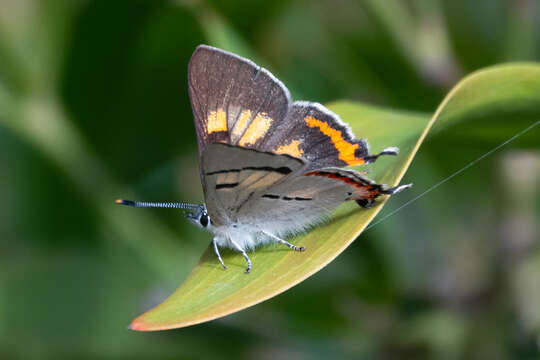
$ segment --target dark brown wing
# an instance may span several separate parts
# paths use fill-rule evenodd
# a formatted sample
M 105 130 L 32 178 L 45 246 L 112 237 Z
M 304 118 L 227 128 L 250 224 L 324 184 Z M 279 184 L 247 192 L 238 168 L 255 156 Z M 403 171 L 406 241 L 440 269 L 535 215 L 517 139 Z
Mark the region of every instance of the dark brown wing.
M 251 148 L 260 149 L 260 145 L 270 131 L 277 127 L 285 119 L 290 103 L 290 95 L 286 87 L 268 71 L 249 60 L 225 51 L 205 45 L 197 47 L 190 61 L 188 72 L 189 92 L 193 110 L 198 138 L 199 155 L 203 152 L 208 144 L 219 142 Z
M 338 116 L 320 104 L 301 101 L 296 102 L 291 105 L 289 92 L 285 86 L 268 71 L 249 60 L 225 51 L 201 44 L 195 51 L 191 59 L 188 72 L 189 90 L 198 138 L 199 156 L 211 143 L 224 143 L 266 152 L 289 155 L 306 160 L 309 164 L 307 170 L 319 169 L 325 167 L 340 167 L 360 165 L 374 161 L 380 154 L 397 154 L 397 149 L 389 148 L 376 155 L 368 155 L 368 143 L 362 139 L 356 139 L 351 130 Z

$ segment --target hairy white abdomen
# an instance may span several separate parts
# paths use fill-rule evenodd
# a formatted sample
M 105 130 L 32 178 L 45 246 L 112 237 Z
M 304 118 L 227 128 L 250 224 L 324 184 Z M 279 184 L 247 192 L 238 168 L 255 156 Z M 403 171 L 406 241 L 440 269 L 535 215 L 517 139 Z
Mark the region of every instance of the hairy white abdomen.
M 217 227 L 210 227 L 209 230 L 213 233 L 217 243 L 221 247 L 227 247 L 232 249 L 236 249 L 235 242 L 242 250 L 252 250 L 258 246 L 271 242 L 275 242 L 277 238 L 285 239 L 288 235 L 302 233 L 314 225 L 322 221 L 325 218 L 319 214 L 311 217 L 307 216 L 298 217 L 293 214 L 279 220 L 260 221 L 256 224 L 248 223 L 234 223 Z

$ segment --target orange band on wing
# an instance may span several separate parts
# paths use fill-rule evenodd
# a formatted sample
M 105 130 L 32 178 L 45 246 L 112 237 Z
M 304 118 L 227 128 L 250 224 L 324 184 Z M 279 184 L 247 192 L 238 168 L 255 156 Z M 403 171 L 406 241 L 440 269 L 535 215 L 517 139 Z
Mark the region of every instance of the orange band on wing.
M 207 119 L 207 130 L 208 134 L 215 133 L 213 132 L 227 131 L 227 122 L 226 115 L 225 111 L 221 108 L 216 111 L 211 111 Z
M 303 151 L 300 147 L 301 141 L 299 140 L 293 140 L 288 144 L 279 146 L 274 152 L 278 154 L 287 154 L 296 157 L 300 157 L 303 153 Z
M 310 116 L 306 116 L 304 120 L 309 127 L 318 127 L 321 132 L 329 137 L 339 154 L 338 158 L 346 163 L 351 166 L 364 164 L 365 162 L 363 158 L 359 158 L 355 156 L 355 150 L 358 149 L 359 144 L 352 144 L 348 142 L 344 139 L 341 131 L 333 128 L 327 123 L 316 119 Z
M 374 199 L 380 195 L 379 186 L 375 185 L 367 184 L 357 181 L 345 175 L 333 172 L 323 171 L 312 171 L 303 175 L 306 176 L 318 176 L 325 177 L 336 180 L 344 182 L 358 189 L 354 194 L 349 194 L 352 195 L 351 199 L 367 199 L 365 198 Z
M 265 113 L 259 113 L 252 120 L 247 129 L 239 140 L 238 144 L 242 146 L 253 145 L 259 140 L 265 136 L 272 123 L 273 119 Z
M 245 132 L 248 125 L 249 121 L 251 118 L 251 111 L 248 109 L 242 111 L 238 119 L 234 125 L 231 132 L 230 133 L 231 140 L 233 143 L 237 142 L 244 133 Z
M 370 186 L 372 185 L 367 185 L 363 183 L 356 181 L 348 176 L 342 175 L 338 173 L 323 171 L 312 171 L 305 174 L 303 175 L 306 176 L 316 176 L 327 177 L 332 179 L 339 180 L 356 187 L 365 186 Z

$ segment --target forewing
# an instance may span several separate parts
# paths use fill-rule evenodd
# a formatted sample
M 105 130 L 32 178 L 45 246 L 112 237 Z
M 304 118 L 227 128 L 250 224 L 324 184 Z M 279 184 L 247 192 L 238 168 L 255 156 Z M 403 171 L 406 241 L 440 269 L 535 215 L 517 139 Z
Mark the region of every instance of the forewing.
M 207 144 L 201 158 L 201 168 L 204 180 L 203 187 L 207 209 L 214 225 L 229 224 L 239 220 L 239 212 L 248 204 L 257 203 L 260 195 L 265 193 L 267 189 L 287 179 L 292 175 L 303 171 L 306 167 L 305 161 L 290 156 L 263 152 L 238 146 L 220 143 Z
M 189 93 L 193 111 L 198 139 L 199 155 L 204 152 L 208 144 L 219 142 L 261 150 L 260 145 L 267 134 L 272 132 L 285 118 L 290 104 L 290 97 L 288 89 L 268 71 L 249 60 L 225 51 L 205 45 L 197 46 L 190 61 L 188 72 Z

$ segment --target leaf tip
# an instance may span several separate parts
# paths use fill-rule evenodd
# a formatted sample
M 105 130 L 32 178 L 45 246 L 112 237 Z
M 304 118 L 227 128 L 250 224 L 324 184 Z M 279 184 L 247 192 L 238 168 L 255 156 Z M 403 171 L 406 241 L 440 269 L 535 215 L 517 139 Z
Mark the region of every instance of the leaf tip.
M 136 317 L 129 325 L 128 328 L 129 330 L 138 331 L 149 331 L 151 330 L 148 325 L 148 324 L 143 321 L 140 317 Z

